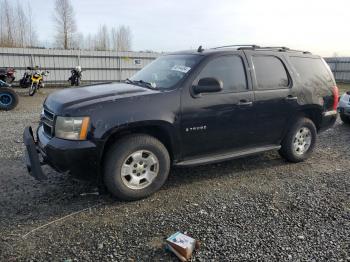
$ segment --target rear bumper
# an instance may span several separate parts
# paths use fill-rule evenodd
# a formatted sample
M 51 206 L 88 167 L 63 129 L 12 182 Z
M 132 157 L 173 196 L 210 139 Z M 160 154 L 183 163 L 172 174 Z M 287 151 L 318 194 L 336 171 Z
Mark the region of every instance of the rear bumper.
M 334 125 L 336 121 L 338 115 L 336 110 L 331 110 L 333 111 L 328 111 L 323 113 L 322 115 L 322 119 L 320 124 L 319 131 L 321 132 L 325 130 L 326 130 Z
M 39 127 L 37 134 L 37 141 L 35 141 L 31 127 L 27 127 L 24 132 L 23 136 L 26 147 L 26 162 L 29 173 L 35 178 L 39 180 L 46 179 L 46 176 L 41 169 L 41 165 L 47 164 L 57 171 L 62 172 L 70 171 L 75 176 L 82 178 L 90 178 L 98 176 L 100 163 L 97 148 L 95 144 L 89 141 L 73 141 L 55 138 L 49 138 L 45 135 L 42 127 Z

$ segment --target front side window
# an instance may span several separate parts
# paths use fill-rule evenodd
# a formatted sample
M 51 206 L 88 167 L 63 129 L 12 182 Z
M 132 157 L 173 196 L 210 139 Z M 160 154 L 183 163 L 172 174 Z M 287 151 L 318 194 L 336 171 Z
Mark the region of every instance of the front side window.
M 158 58 L 135 74 L 130 80 L 137 82 L 137 81 L 146 82 L 152 85 L 152 87 L 159 89 L 166 89 L 170 88 L 174 86 L 188 74 L 193 68 L 203 57 L 199 55 L 166 55 Z
M 284 66 L 281 60 L 274 56 L 254 56 L 252 57 L 256 77 L 257 87 L 258 90 L 269 90 L 274 89 L 289 88 L 289 80 L 288 75 Z
M 203 78 L 215 78 L 223 82 L 223 92 L 239 92 L 247 90 L 247 83 L 245 71 L 242 59 L 239 56 L 233 55 L 231 56 L 224 56 L 215 58 L 208 63 L 201 72 L 197 78 L 197 81 Z

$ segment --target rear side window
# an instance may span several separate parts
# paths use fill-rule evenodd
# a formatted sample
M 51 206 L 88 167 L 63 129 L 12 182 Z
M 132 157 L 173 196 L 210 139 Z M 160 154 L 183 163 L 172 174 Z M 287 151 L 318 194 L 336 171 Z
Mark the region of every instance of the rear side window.
M 247 90 L 247 83 L 245 71 L 242 59 L 239 56 L 233 55 L 231 56 L 223 56 L 215 58 L 208 63 L 200 73 L 196 80 L 208 77 L 215 78 L 223 82 L 223 92 L 238 92 Z
M 290 57 L 291 62 L 298 74 L 300 78 L 302 84 L 308 86 L 315 86 L 332 85 L 332 79 L 323 61 L 319 58 L 297 57 Z
M 257 84 L 257 90 L 266 90 L 275 89 L 288 88 L 289 84 L 289 80 L 288 75 L 284 66 L 281 60 L 274 56 L 253 56 L 253 61 L 255 72 Z

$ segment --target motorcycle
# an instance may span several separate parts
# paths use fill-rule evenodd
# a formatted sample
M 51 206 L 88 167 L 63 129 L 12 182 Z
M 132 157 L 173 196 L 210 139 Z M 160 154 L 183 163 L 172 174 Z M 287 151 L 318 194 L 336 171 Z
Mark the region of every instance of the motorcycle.
M 11 83 L 15 80 L 15 76 L 16 70 L 13 68 L 1 68 L 0 71 L 0 80 L 6 83 L 12 84 Z
M 11 89 L 9 84 L 1 80 L 0 81 L 0 110 L 4 110 L 6 111 L 14 109 L 17 105 L 19 100 L 18 96 L 15 91 Z
M 82 71 L 80 66 L 79 66 L 75 67 L 75 68 L 71 70 L 71 75 L 68 80 L 69 81 L 71 82 L 71 86 L 79 86 L 81 82 L 82 75 Z
M 34 95 L 38 89 L 43 88 L 44 86 L 43 79 L 44 81 L 44 76 L 47 76 L 49 73 L 49 71 L 44 71 L 36 70 L 31 76 L 31 84 L 29 90 L 29 96 L 34 96 Z
M 43 71 L 39 70 L 37 66 L 33 68 L 31 67 L 27 67 L 27 70 L 20 81 L 20 87 L 23 88 L 29 88 L 29 95 L 32 96 L 36 93 L 37 90 L 44 87 L 44 82 L 43 84 L 44 76 L 48 76 L 49 72 L 50 71 Z
M 38 69 L 38 67 L 33 68 L 31 67 L 27 67 L 27 69 L 24 74 L 22 78 L 21 78 L 19 83 L 21 88 L 29 88 L 31 85 L 31 77 L 33 73 L 33 70 Z

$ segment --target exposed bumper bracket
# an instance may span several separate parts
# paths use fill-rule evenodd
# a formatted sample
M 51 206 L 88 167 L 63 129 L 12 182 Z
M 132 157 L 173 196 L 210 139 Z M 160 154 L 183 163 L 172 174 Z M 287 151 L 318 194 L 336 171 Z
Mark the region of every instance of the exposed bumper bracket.
M 37 143 L 35 142 L 33 132 L 31 127 L 30 126 L 25 128 L 23 135 L 23 140 L 26 147 L 25 155 L 26 161 L 27 171 L 28 169 L 29 174 L 39 181 L 46 180 L 47 176 L 43 173 L 43 171 L 41 167 L 44 163 L 40 161 L 39 156 L 40 152 L 37 148 Z

